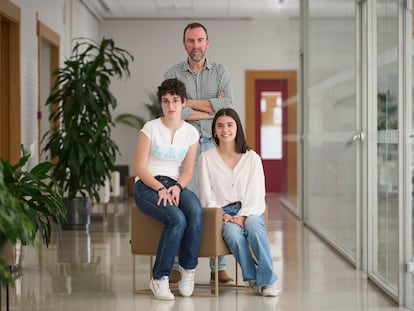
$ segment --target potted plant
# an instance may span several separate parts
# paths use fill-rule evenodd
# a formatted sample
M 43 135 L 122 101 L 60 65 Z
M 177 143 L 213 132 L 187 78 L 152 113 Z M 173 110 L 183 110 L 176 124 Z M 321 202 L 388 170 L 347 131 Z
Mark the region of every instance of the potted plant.
M 112 77 L 122 78 L 130 75 L 129 66 L 134 57 L 125 50 L 117 47 L 112 39 L 104 38 L 98 43 L 92 40 L 83 38 L 76 41 L 70 58 L 65 61 L 63 66 L 53 71 L 56 79 L 46 103 L 50 108 L 51 112 L 49 118 L 53 126 L 45 135 L 46 142 L 44 150 L 55 163 L 52 175 L 65 192 L 65 204 L 68 209 L 67 218 L 67 224 L 63 227 L 68 229 L 88 228 L 90 220 L 91 199 L 99 203 L 99 188 L 104 185 L 114 168 L 118 147 L 111 138 L 111 129 L 114 124 L 111 115 L 111 110 L 116 107 L 117 101 L 109 88 Z
M 0 286 L 7 286 L 13 282 L 11 267 L 14 263 L 13 252 L 13 245 L 19 240 L 30 240 L 34 235 L 34 227 L 26 213 L 28 206 L 19 202 L 11 193 L 5 184 L 3 170 L 3 165 L 0 161 Z
M 12 272 L 10 268 L 13 264 L 13 246 L 19 241 L 24 245 L 35 245 L 39 237 L 41 242 L 48 246 L 50 241 L 53 225 L 57 225 L 57 230 L 60 230 L 60 225 L 65 218 L 66 209 L 63 204 L 63 192 L 52 177 L 47 175 L 52 167 L 52 162 L 43 162 L 38 164 L 33 168 L 29 170 L 25 169 L 29 161 L 31 154 L 22 147 L 22 156 L 17 164 L 13 165 L 0 157 L 0 284 L 3 285 L 13 284 Z

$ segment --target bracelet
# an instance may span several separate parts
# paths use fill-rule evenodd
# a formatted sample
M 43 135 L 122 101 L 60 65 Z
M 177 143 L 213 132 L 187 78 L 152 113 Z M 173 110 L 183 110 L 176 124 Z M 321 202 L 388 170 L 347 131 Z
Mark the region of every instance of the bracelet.
M 182 185 L 178 182 L 174 184 L 179 187 L 180 191 L 183 191 L 183 189 Z
M 157 190 L 157 193 L 160 193 L 158 192 L 165 189 L 165 187 L 164 186 L 162 187 Z

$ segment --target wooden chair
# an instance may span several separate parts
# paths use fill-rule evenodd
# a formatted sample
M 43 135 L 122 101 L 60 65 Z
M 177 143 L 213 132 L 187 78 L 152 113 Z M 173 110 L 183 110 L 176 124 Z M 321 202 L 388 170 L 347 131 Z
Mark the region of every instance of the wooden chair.
M 150 261 L 150 272 L 152 275 L 153 258 L 156 254 L 159 241 L 163 229 L 163 225 L 152 218 L 144 214 L 133 204 L 131 207 L 131 241 L 132 263 L 132 271 L 133 293 L 140 293 L 136 288 L 136 280 L 135 255 L 146 255 L 151 256 Z M 203 208 L 203 228 L 199 253 L 199 257 L 215 257 L 215 296 L 218 297 L 218 256 L 232 254 L 222 238 L 222 210 L 219 208 Z M 237 266 L 236 263 L 236 287 L 238 283 Z

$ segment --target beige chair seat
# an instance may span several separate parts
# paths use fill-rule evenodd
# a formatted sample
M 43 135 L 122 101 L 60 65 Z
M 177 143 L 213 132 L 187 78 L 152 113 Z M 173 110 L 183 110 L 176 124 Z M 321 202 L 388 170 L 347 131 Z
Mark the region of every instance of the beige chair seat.
M 134 293 L 139 293 L 136 289 L 136 282 L 135 259 L 135 255 L 146 255 L 151 256 L 150 269 L 152 273 L 152 256 L 156 255 L 160 237 L 163 229 L 163 225 L 154 219 L 144 214 L 134 205 L 131 208 L 131 248 L 132 256 L 133 288 Z M 218 296 L 218 256 L 227 255 L 232 254 L 224 241 L 222 237 L 222 210 L 219 208 L 203 208 L 203 228 L 199 253 L 199 257 L 211 257 L 215 258 L 215 296 Z M 236 274 L 236 285 L 238 284 L 237 273 Z

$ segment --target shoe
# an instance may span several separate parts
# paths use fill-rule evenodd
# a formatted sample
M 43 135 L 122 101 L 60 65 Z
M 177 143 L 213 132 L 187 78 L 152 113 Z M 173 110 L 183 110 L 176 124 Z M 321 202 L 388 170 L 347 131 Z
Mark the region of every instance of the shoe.
M 256 294 L 266 297 L 277 297 L 279 294 L 281 292 L 272 285 L 268 286 L 267 285 L 259 287 L 256 282 L 257 281 L 249 281 L 248 284 L 250 289 Z
M 181 279 L 181 274 L 179 270 L 173 269 L 170 274 L 169 279 L 170 283 L 178 283 Z
M 234 282 L 234 279 L 228 275 L 226 271 L 224 270 L 219 270 L 218 273 L 218 279 L 219 283 L 226 284 Z M 210 282 L 213 283 L 215 282 L 215 272 L 211 272 L 211 275 Z
M 280 291 L 272 286 L 265 286 L 267 285 L 260 287 L 260 294 L 265 297 L 277 297 L 279 295 Z
M 187 297 L 191 296 L 193 292 L 194 288 L 194 283 L 195 269 L 185 269 L 181 267 L 180 271 L 181 273 L 181 279 L 178 283 L 178 289 L 182 296 Z
M 261 293 L 260 289 L 257 285 L 256 281 L 254 279 L 253 281 L 249 281 L 248 284 L 249 288 L 256 294 L 260 295 Z
M 149 286 L 155 297 L 156 298 L 162 300 L 174 300 L 174 296 L 170 290 L 169 285 L 169 280 L 167 276 L 165 276 L 158 280 L 156 279 L 151 279 L 150 282 Z

